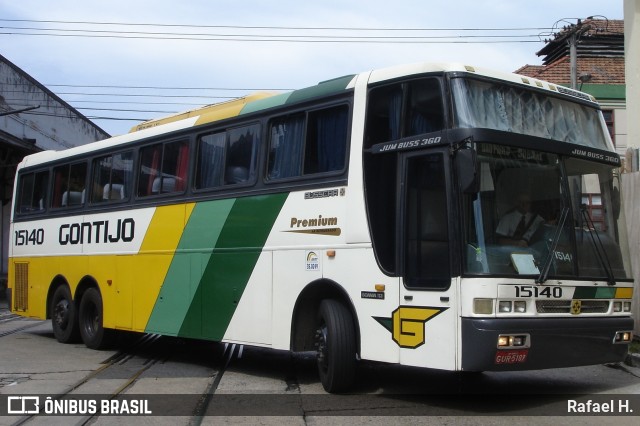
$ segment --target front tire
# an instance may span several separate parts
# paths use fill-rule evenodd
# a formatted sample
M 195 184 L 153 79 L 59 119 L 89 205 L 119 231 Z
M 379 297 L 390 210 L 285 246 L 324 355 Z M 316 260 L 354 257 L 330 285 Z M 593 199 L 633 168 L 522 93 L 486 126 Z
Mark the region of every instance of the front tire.
M 95 349 L 103 349 L 111 344 L 111 331 L 103 328 L 103 305 L 100 293 L 96 288 L 89 288 L 84 294 L 80 302 L 79 317 L 79 327 L 82 340 L 88 348 Z
M 52 322 L 52 327 L 54 335 L 59 342 L 64 343 L 73 343 L 79 341 L 79 331 L 76 306 L 71 295 L 70 288 L 66 285 L 60 285 L 55 291 L 52 298 L 50 310 Z
M 356 338 L 353 320 L 351 313 L 342 303 L 331 299 L 326 299 L 321 302 L 318 312 L 318 327 L 316 331 L 316 345 L 318 350 L 317 361 L 320 378 L 325 391 L 332 393 L 346 392 L 352 385 L 355 379 L 356 357 Z

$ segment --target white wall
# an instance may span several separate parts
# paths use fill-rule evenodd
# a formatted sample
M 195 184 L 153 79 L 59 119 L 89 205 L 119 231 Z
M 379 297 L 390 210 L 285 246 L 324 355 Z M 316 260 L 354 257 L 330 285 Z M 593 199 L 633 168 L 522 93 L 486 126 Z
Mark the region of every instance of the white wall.
M 640 55 L 637 54 L 640 50 L 640 0 L 624 0 L 625 42 L 625 71 L 627 108 L 626 112 L 627 136 L 626 142 L 629 147 L 640 148 Z M 630 231 L 630 247 L 636 283 L 634 294 L 633 306 L 635 319 L 635 334 L 640 336 L 640 232 L 638 232 L 638 224 L 640 220 L 640 172 L 623 174 L 623 192 L 625 196 L 625 205 L 626 217 Z

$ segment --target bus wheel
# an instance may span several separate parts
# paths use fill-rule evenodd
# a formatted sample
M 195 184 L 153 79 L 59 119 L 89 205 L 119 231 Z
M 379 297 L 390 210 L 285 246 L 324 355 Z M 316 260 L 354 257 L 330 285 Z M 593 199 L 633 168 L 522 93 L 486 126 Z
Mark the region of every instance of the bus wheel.
M 317 361 L 320 378 L 324 388 L 328 393 L 345 392 L 353 383 L 355 377 L 356 357 L 355 332 L 351 312 L 343 305 L 335 300 L 327 299 L 321 302 L 318 313 L 318 326 L 315 336 L 317 351 Z
M 88 348 L 95 349 L 102 349 L 110 344 L 110 331 L 103 328 L 103 305 L 100 293 L 96 288 L 89 288 L 84 294 L 80 302 L 78 323 L 79 322 L 80 333 L 82 340 Z
M 65 285 L 60 285 L 55 291 L 51 303 L 51 310 L 52 326 L 54 335 L 59 342 L 64 343 L 71 343 L 77 341 L 79 337 L 79 333 L 76 307 L 72 299 L 70 289 Z

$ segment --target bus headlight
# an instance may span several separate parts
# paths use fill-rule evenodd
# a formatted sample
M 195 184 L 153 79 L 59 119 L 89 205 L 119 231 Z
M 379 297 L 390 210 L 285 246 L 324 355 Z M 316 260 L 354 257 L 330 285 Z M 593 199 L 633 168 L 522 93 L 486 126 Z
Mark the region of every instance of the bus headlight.
M 623 302 L 623 311 L 626 312 L 631 312 L 631 304 L 633 304 L 629 301 L 630 302 Z
M 526 311 L 526 301 L 514 301 L 514 312 L 519 313 L 525 313 Z
M 614 301 L 613 304 L 613 312 L 621 312 L 622 310 L 622 302 L 618 301 Z
M 498 310 L 498 312 L 503 313 L 507 313 L 512 311 L 512 302 L 510 301 L 499 301 Z

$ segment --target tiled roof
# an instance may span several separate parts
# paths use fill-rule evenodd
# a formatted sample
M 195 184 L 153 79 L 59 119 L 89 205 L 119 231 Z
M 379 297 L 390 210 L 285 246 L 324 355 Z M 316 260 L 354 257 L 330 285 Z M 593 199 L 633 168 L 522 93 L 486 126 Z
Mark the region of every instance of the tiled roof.
M 591 79 L 587 82 L 590 84 L 625 84 L 625 62 L 624 57 L 579 57 L 577 60 L 577 76 L 591 74 Z M 565 56 L 550 64 L 545 66 L 539 65 L 526 65 L 515 71 L 516 73 L 558 84 L 570 84 L 571 80 L 570 73 L 570 58 Z
M 624 39 L 624 20 L 607 20 L 590 18 L 584 20 L 578 25 L 570 26 L 556 33 L 553 39 L 548 41 L 544 48 L 537 52 L 537 56 L 545 56 L 543 61 L 544 65 L 526 65 L 518 69 L 516 73 L 559 84 L 569 85 L 571 81 L 569 51 L 567 39 L 572 32 L 578 31 L 579 39 L 577 46 L 577 76 L 591 74 L 591 78 L 586 84 L 600 84 L 617 85 L 625 84 Z

